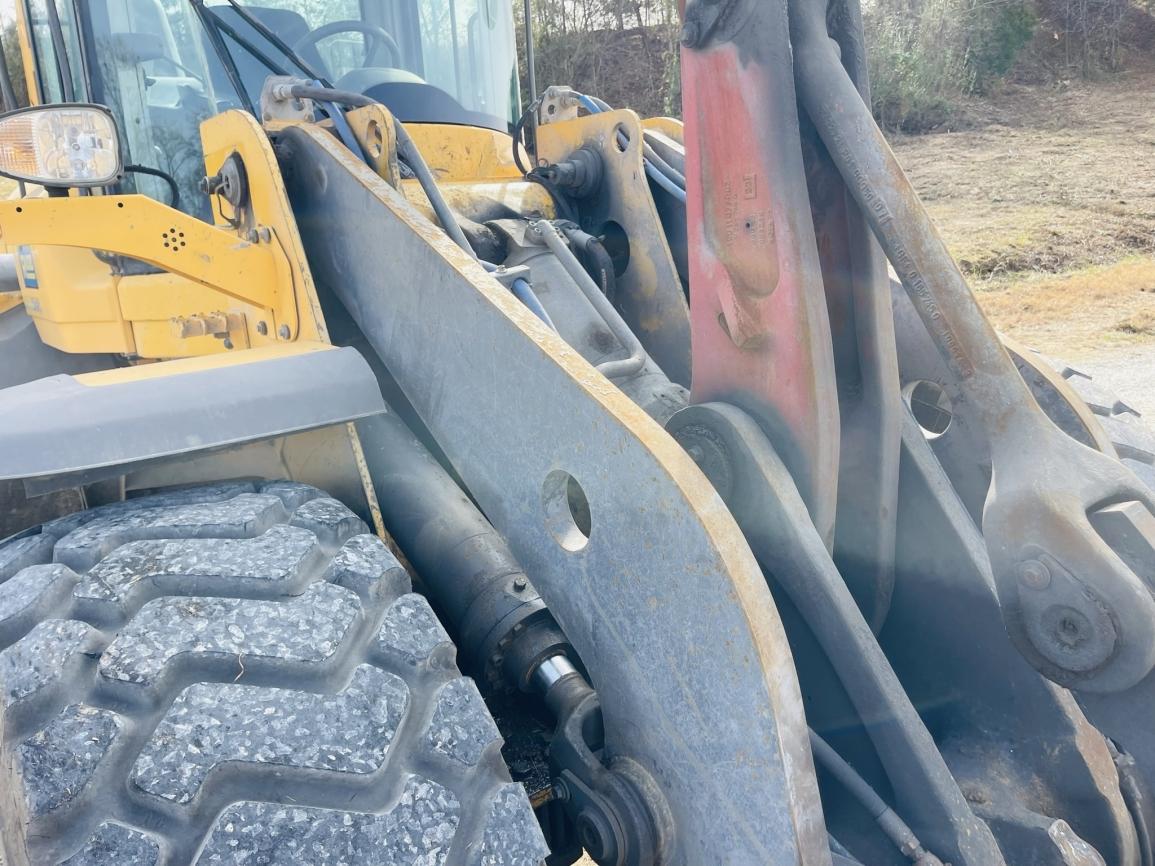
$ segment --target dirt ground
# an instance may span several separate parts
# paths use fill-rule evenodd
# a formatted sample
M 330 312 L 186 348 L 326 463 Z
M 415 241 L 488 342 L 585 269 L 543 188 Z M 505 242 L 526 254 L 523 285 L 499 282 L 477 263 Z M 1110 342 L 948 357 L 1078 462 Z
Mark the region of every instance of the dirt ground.
M 963 266 L 984 308 L 1001 330 L 1051 356 L 1075 362 L 1093 374 L 1104 370 L 1124 396 L 1147 404 L 1149 417 L 1155 417 L 1155 68 L 1099 82 L 1043 87 L 1012 87 L 998 97 L 968 106 L 964 131 L 895 137 L 891 143 L 954 254 Z

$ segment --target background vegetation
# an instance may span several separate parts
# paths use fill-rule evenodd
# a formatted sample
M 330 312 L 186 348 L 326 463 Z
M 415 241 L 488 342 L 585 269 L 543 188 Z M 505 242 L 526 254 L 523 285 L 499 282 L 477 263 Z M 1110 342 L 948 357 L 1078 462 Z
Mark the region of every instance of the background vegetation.
M 861 0 L 867 32 L 874 112 L 884 126 L 893 131 L 922 132 L 964 123 L 958 111 L 969 97 L 993 94 L 1009 79 L 1035 84 L 1058 83 L 1116 72 L 1134 62 L 1155 61 L 1155 0 Z M 530 0 L 535 27 L 538 86 L 575 83 L 613 105 L 630 106 L 644 115 L 680 114 L 678 0 Z M 18 96 L 24 93 L 24 82 L 12 20 L 3 24 L 4 53 Z M 523 24 L 523 0 L 513 0 L 520 29 Z
M 989 95 L 1011 77 L 1037 84 L 1095 77 L 1120 70 L 1138 56 L 1149 59 L 1155 47 L 1155 0 L 863 0 L 876 117 L 889 129 L 916 133 L 937 128 L 958 119 L 957 110 L 969 97 Z M 538 85 L 575 82 L 614 105 L 628 105 L 645 114 L 678 114 L 681 105 L 678 66 L 678 20 L 676 0 L 532 0 L 537 50 Z

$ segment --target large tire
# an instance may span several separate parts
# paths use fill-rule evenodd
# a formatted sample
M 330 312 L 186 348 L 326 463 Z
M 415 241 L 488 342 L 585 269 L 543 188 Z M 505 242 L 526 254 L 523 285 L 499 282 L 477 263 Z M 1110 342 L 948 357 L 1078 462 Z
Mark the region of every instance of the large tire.
M 538 864 L 548 852 L 524 790 L 508 777 L 497 729 L 474 683 L 458 674 L 453 643 L 388 549 L 346 506 L 303 484 L 224 484 L 167 492 L 71 515 L 0 545 L 0 827 L 5 864 L 90 864 Z
M 1065 364 L 1054 364 L 1061 376 L 1091 411 L 1095 419 L 1114 447 L 1120 459 L 1149 487 L 1155 490 L 1155 436 L 1137 411 L 1104 385 L 1079 369 Z

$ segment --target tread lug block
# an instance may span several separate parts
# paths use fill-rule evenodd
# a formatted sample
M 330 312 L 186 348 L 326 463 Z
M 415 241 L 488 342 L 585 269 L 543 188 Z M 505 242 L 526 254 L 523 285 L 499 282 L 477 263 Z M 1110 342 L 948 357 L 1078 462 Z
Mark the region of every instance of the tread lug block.
M 500 863 L 514 863 L 534 866 L 544 860 L 549 853 L 548 847 L 532 831 L 536 828 L 537 820 L 525 797 L 521 784 L 509 783 L 500 787 L 492 797 L 480 849 L 472 852 L 468 863 L 472 866 L 489 866 Z
M 326 496 L 323 492 L 313 486 L 296 482 L 282 480 L 264 483 L 260 487 L 260 492 L 265 494 L 274 495 L 281 499 L 286 508 L 290 511 L 296 511 L 302 505 L 316 498 Z
M 1155 462 L 1155 435 L 1140 421 L 1135 417 L 1124 415 L 1114 415 L 1110 416 L 1101 416 L 1097 419 L 1109 436 L 1121 458 L 1129 458 L 1149 463 Z
M 92 667 L 93 659 L 103 644 L 103 636 L 84 622 L 50 619 L 40 623 L 21 639 L 0 653 L 0 700 L 5 712 L 3 729 L 6 740 L 20 736 L 35 717 L 57 710 L 64 702 L 62 695 L 71 681 L 83 679 L 83 674 Z
M 400 658 L 415 668 L 426 666 L 433 670 L 450 669 L 455 664 L 456 651 L 451 640 L 424 597 L 413 592 L 402 596 L 394 601 L 387 610 L 377 637 L 377 651 L 382 658 Z
M 267 772 L 273 768 L 325 771 L 346 777 L 365 776 L 381 769 L 410 701 L 407 686 L 400 678 L 371 666 L 360 666 L 349 683 L 338 695 L 318 695 L 305 692 L 237 685 L 198 684 L 185 689 L 170 708 L 135 763 L 131 775 L 134 785 L 145 792 L 182 805 L 196 798 L 209 773 Z M 292 775 L 285 773 L 277 779 L 287 783 Z
M 305 530 L 278 524 L 254 538 L 150 540 L 130 542 L 118 548 L 91 569 L 74 591 L 76 598 L 100 607 L 109 607 L 119 616 L 124 616 L 149 599 L 165 593 L 252 596 L 296 594 L 302 591 L 323 562 L 323 554 L 314 535 Z
M 1072 388 L 1096 415 L 1111 415 L 1119 402 L 1115 395 L 1089 377 L 1082 375 L 1075 375 L 1067 378 Z
M 59 812 L 86 796 L 92 780 L 112 746 L 122 727 L 122 720 L 114 712 L 80 705 L 68 707 L 44 728 L 21 743 L 16 750 L 24 783 L 24 794 L 29 816 L 35 820 Z
M 306 673 L 332 658 L 362 611 L 356 594 L 331 584 L 316 583 L 301 595 L 281 602 L 212 598 L 166 597 L 147 603 L 104 652 L 99 667 L 102 679 L 158 689 L 171 664 L 177 663 L 203 676 L 213 670 L 231 679 L 255 673 L 259 666 L 271 666 L 286 676 Z
M 160 847 L 154 839 L 142 832 L 113 822 L 102 823 L 77 852 L 62 862 L 61 866 L 104 866 L 108 864 L 122 864 L 136 866 L 154 866 L 159 862 L 161 854 Z
M 105 505 L 68 515 L 44 524 L 41 532 L 57 539 L 94 520 L 134 511 L 184 505 L 219 502 L 232 499 L 241 494 L 257 492 L 255 486 L 248 482 L 228 482 L 224 483 L 178 488 Z
M 67 601 L 70 591 L 78 579 L 77 575 L 65 566 L 54 564 L 29 566 L 0 586 L 0 648 L 8 646 L 32 629 L 38 623 Z
M 220 816 L 196 863 L 200 866 L 235 863 L 237 849 L 254 853 L 253 861 L 270 866 L 335 866 L 339 864 L 372 863 L 384 866 L 439 866 L 446 861 L 460 820 L 461 805 L 451 791 L 435 782 L 411 775 L 407 778 L 398 801 L 382 813 L 372 813 L 303 808 L 247 801 L 231 806 Z M 503 857 L 494 863 L 516 863 Z
M 129 542 L 148 539 L 201 538 L 251 538 L 263 532 L 287 515 L 280 498 L 263 494 L 241 494 L 231 499 L 215 502 L 176 505 L 158 508 L 144 506 L 117 510 L 89 521 L 67 533 L 56 544 L 55 559 L 79 571 L 91 568 L 118 547 Z
M 0 664 L 0 838 L 9 866 L 119 866 L 143 864 L 436 864 L 447 862 L 511 866 L 538 865 L 547 849 L 526 795 L 500 759 L 500 735 L 475 686 L 455 669 L 455 646 L 394 555 L 348 508 L 315 488 L 293 482 L 212 484 L 163 492 L 61 518 L 36 534 L 0 542 Z
M 23 569 L 32 565 L 51 562 L 55 538 L 44 534 L 39 534 L 14 539 L 6 543 L 0 543 L 0 583 L 4 583 Z
M 310 500 L 297 509 L 290 524 L 310 530 L 330 549 L 338 548 L 349 538 L 356 535 L 368 533 L 368 528 L 363 521 L 342 503 L 329 497 L 323 497 Z
M 323 580 L 354 591 L 364 600 L 391 599 L 408 592 L 411 588 L 410 577 L 395 556 L 379 538 L 368 534 L 354 535 L 337 551 L 324 575 Z
M 490 744 L 501 743 L 501 737 L 495 724 L 485 711 L 485 704 L 473 680 L 465 678 L 457 678 L 442 686 L 438 691 L 436 705 L 426 738 L 426 744 L 434 753 L 443 756 L 464 767 L 468 768 L 478 765 Z

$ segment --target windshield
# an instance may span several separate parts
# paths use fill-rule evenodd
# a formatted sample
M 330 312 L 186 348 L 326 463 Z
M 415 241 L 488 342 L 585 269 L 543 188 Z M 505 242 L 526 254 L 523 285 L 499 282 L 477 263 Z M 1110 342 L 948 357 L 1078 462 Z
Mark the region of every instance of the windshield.
M 67 41 L 82 36 L 72 59 L 77 94 L 87 89 L 91 100 L 110 106 L 125 137 L 126 162 L 161 171 L 173 180 L 182 209 L 208 219 L 207 200 L 197 189 L 204 170 L 198 128 L 204 118 L 230 108 L 256 108 L 264 81 L 271 73 L 323 78 L 337 88 L 359 92 L 383 102 L 401 121 L 464 124 L 508 131 L 519 112 L 516 47 L 509 0 L 268 0 L 243 6 L 257 26 L 224 0 L 207 0 L 203 21 L 190 0 L 91 0 L 85 4 L 57 3 Z M 166 178 L 130 171 L 123 186 L 163 200 L 173 198 L 172 186 Z M 243 86 L 243 97 L 234 86 L 227 66 L 213 45 L 217 34 Z M 40 25 L 44 0 L 29 0 L 32 24 Z M 278 40 L 304 61 L 307 72 L 276 46 Z M 50 58 L 50 45 L 36 44 L 41 64 Z M 49 100 L 59 99 L 58 88 L 47 87 Z M 73 8 L 80 13 L 79 27 L 74 27 Z M 267 39 L 261 29 L 271 31 L 277 39 Z
M 309 68 L 339 88 L 369 94 L 386 104 L 402 121 L 463 123 L 507 130 L 517 115 L 517 64 L 514 28 L 508 0 L 263 0 L 259 3 L 244 3 L 244 9 L 303 58 Z M 298 76 L 303 73 L 271 43 L 259 35 L 223 0 L 209 4 L 225 23 L 235 26 L 239 36 Z M 257 96 L 267 70 L 240 69 L 247 88 Z M 230 37 L 225 37 L 239 66 L 250 67 L 255 57 Z

